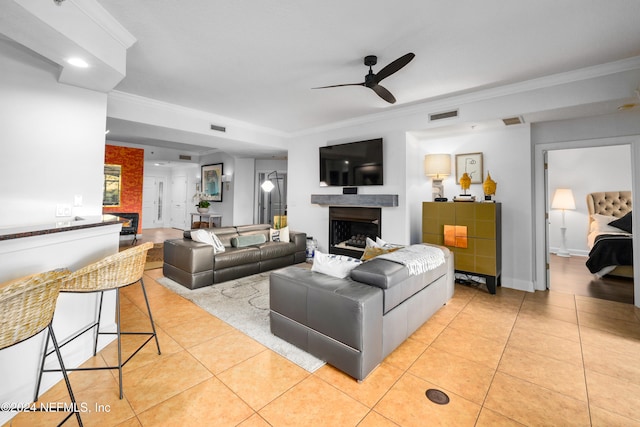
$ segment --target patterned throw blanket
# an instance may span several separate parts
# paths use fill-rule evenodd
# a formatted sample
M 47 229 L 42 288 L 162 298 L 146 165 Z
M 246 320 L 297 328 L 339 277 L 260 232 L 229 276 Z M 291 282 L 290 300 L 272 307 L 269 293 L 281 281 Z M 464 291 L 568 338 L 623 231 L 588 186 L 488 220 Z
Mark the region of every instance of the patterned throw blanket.
M 432 246 L 422 245 L 412 245 L 396 251 L 378 256 L 377 258 L 385 259 L 405 265 L 408 269 L 410 275 L 418 275 L 432 270 L 445 263 L 445 259 L 444 252 L 440 249 Z

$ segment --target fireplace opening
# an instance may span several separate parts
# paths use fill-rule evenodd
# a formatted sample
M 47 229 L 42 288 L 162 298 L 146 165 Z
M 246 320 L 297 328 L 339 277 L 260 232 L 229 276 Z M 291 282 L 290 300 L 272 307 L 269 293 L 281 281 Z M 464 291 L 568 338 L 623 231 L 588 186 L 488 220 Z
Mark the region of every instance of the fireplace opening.
M 362 256 L 366 243 L 366 238 L 368 237 L 374 240 L 381 235 L 381 208 L 348 207 L 329 207 L 329 252 L 335 254 L 345 255 L 358 258 Z

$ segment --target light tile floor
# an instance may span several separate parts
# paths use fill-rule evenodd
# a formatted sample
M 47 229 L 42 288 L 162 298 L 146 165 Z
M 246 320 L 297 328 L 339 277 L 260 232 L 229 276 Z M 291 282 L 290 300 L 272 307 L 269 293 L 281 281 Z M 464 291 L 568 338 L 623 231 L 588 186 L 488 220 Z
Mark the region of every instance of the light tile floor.
M 78 399 L 92 411 L 81 414 L 86 426 L 366 426 L 640 426 L 640 310 L 630 305 L 554 292 L 528 293 L 501 288 L 495 297 L 477 289 L 457 285 L 454 298 L 380 365 L 362 384 L 326 365 L 312 375 L 155 282 L 163 273 L 160 269 L 144 272 L 162 350 L 160 357 L 150 343 L 127 364 L 124 373 L 124 400 L 118 400 L 117 371 L 74 372 L 70 378 Z M 125 290 L 123 325 L 140 328 L 148 324 L 138 284 Z M 21 413 L 10 422 L 14 426 L 52 425 L 60 418 L 57 414 Z M 104 366 L 117 356 L 114 342 L 86 364 Z M 436 405 L 424 397 L 428 388 L 444 390 L 451 398 L 448 405 Z M 41 401 L 64 401 L 68 399 L 62 383 L 43 394 Z M 136 337 L 128 337 L 124 352 L 133 347 Z

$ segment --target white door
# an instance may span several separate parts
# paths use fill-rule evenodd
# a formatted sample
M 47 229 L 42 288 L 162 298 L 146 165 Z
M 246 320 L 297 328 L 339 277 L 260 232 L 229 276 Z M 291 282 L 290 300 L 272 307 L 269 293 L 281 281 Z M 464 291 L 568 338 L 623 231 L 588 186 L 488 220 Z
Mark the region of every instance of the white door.
M 162 177 L 145 176 L 143 183 L 143 202 L 142 225 L 142 229 L 155 228 L 163 228 L 165 221 L 164 214 L 166 194 L 166 190 L 165 179 Z
M 171 227 L 181 229 L 187 229 L 187 176 L 173 176 L 171 183 L 171 208 L 170 219 Z

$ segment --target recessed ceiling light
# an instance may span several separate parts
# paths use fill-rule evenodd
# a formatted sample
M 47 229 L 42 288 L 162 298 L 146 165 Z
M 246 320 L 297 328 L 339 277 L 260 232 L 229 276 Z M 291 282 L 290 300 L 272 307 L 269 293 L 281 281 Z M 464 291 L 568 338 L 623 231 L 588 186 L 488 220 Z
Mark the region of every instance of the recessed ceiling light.
M 72 65 L 81 68 L 85 68 L 89 67 L 89 64 L 84 60 L 80 58 L 76 57 L 72 57 L 72 58 L 67 59 L 67 62 Z

